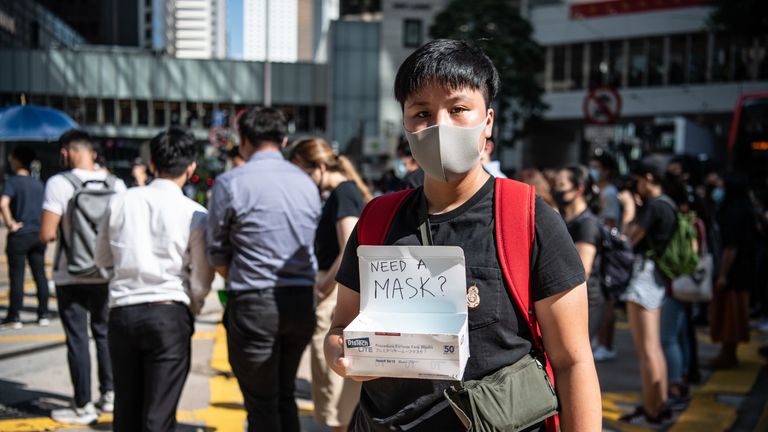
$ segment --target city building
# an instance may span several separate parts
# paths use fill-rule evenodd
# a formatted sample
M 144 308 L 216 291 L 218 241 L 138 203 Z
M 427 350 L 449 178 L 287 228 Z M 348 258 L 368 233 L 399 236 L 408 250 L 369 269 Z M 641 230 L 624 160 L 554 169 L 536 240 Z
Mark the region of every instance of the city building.
M 687 153 L 697 157 L 724 160 L 725 143 L 735 104 L 742 93 L 768 89 L 768 61 L 764 47 L 738 46 L 725 36 L 712 31 L 707 24 L 712 8 L 706 0 L 660 0 L 641 2 L 626 0 L 596 1 L 576 1 L 530 0 L 525 10 L 535 30 L 535 39 L 546 48 L 546 69 L 544 74 L 545 100 L 551 108 L 545 113 L 546 126 L 533 131 L 522 151 L 522 163 L 527 165 L 552 166 L 585 159 L 597 147 L 605 147 L 626 159 L 648 152 Z
M 226 0 L 141 0 L 140 4 L 143 18 L 141 26 L 142 30 L 141 47 L 149 49 L 162 51 L 172 56 L 182 58 L 226 58 L 226 40 L 227 21 L 226 12 Z
M 331 21 L 339 18 L 339 0 L 243 0 L 243 58 L 249 60 L 277 62 L 317 62 L 322 63 L 327 61 L 327 39 Z
M 34 2 L 23 0 L 0 0 L 0 48 L 42 48 L 73 47 L 85 44 L 86 40 L 81 34 L 64 21 L 42 6 Z

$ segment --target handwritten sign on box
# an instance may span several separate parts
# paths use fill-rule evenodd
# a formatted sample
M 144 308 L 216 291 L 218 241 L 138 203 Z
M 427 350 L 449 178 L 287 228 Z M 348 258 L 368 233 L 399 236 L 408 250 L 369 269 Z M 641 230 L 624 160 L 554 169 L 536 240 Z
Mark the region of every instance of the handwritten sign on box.
M 350 361 L 349 375 L 444 379 L 460 379 L 469 356 L 468 342 L 465 263 L 462 249 L 458 247 L 438 246 L 359 246 L 358 251 L 361 284 L 360 297 L 360 314 L 344 331 L 345 355 Z

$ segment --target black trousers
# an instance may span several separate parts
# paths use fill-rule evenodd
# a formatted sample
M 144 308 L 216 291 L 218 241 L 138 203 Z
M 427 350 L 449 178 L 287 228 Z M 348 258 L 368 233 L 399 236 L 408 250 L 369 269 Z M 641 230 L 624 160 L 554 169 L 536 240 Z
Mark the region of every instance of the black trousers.
M 296 373 L 303 352 L 311 338 L 315 324 L 314 303 L 314 294 L 311 286 L 299 287 L 287 287 L 245 292 L 230 292 L 225 318 L 227 334 L 229 361 L 243 394 L 248 417 L 248 432 L 300 432 L 300 426 L 294 394 Z
M 10 285 L 10 299 L 7 318 L 18 318 L 23 306 L 23 290 L 25 271 L 25 260 L 28 261 L 36 286 L 38 303 L 37 312 L 39 318 L 47 316 L 49 312 L 48 308 L 49 292 L 44 266 L 44 257 L 46 245 L 38 240 L 38 231 L 33 232 L 9 234 L 7 238 L 6 251 L 8 259 L 8 266 Z
M 109 353 L 107 335 L 108 309 L 108 288 L 106 284 L 57 285 L 57 297 L 59 312 L 66 338 L 68 364 L 74 389 L 74 398 L 77 406 L 81 407 L 91 401 L 91 368 L 89 338 L 88 331 L 90 314 L 90 327 L 96 346 L 98 368 L 99 388 L 101 393 L 113 390 L 113 376 Z
M 193 319 L 187 306 L 178 303 L 162 304 L 153 302 L 136 305 L 112 308 L 109 319 L 109 345 L 115 377 L 115 408 L 112 428 L 115 432 L 160 431 L 174 431 L 176 427 L 176 411 L 184 384 L 190 369 L 191 355 L 191 337 L 194 331 Z

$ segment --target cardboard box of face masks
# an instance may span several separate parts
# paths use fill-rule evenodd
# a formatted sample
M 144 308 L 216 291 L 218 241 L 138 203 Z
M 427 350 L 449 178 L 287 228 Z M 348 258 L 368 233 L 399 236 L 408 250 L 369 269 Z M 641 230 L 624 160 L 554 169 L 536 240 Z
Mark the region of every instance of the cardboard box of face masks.
M 360 273 L 360 312 L 357 318 L 344 329 L 345 356 L 349 361 L 348 375 L 457 380 L 461 380 L 469 354 L 465 262 L 462 249 L 458 247 L 438 246 L 360 246 L 358 250 Z

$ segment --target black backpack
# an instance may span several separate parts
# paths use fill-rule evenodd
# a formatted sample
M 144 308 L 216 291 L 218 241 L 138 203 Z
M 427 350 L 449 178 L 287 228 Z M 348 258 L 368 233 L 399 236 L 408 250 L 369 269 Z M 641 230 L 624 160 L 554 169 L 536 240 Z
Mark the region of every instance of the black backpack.
M 626 289 L 631 279 L 633 271 L 634 257 L 632 246 L 629 240 L 622 237 L 618 228 L 601 225 L 601 232 L 602 236 L 601 253 L 600 280 L 603 287 L 607 292 L 619 294 Z

